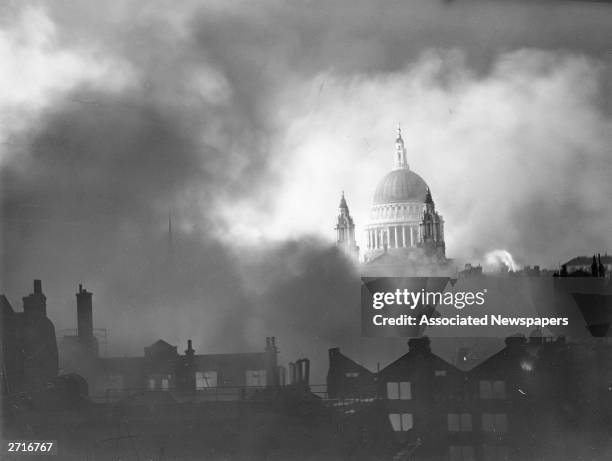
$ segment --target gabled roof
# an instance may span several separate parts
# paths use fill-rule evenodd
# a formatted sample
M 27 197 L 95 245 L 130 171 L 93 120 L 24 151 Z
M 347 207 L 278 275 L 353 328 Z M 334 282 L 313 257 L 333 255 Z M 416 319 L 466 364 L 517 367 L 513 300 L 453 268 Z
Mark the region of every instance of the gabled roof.
M 151 345 L 145 348 L 145 355 L 156 354 L 163 353 L 178 354 L 177 350 L 177 346 L 174 346 L 165 341 L 160 339 Z
M 434 366 L 431 368 L 436 368 L 460 372 L 458 368 L 435 354 L 431 352 L 420 353 L 408 352 L 386 367 L 380 372 L 381 376 L 400 374 L 405 375 L 406 370 L 413 370 L 418 372 L 423 371 L 422 366 L 412 367 L 410 364 L 421 361 L 429 361 Z
M 15 313 L 15 312 L 10 303 L 4 294 L 0 294 L 0 311 L 3 316 L 6 315 L 10 315 Z
M 345 355 L 341 353 L 339 349 L 333 349 L 333 358 L 335 363 L 343 371 L 350 369 L 366 375 L 373 376 L 376 374 L 369 370 L 355 361 L 351 359 Z

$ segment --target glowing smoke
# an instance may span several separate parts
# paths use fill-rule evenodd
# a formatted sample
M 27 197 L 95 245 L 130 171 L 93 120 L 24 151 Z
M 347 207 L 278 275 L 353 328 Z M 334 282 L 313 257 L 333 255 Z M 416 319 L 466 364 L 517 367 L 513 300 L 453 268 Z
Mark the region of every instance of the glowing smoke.
M 505 266 L 509 272 L 511 271 L 513 272 L 517 271 L 521 268 L 514 260 L 513 256 L 506 250 L 501 249 L 497 249 L 489 252 L 485 255 L 485 268 L 489 271 L 497 271 L 501 268 Z

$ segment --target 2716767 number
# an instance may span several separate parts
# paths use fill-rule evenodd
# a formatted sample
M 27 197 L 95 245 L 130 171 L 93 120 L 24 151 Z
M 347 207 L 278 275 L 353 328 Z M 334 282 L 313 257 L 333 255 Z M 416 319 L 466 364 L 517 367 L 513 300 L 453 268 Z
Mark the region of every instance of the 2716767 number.
M 5 445 L 6 453 L 14 455 L 57 455 L 57 441 L 41 440 L 8 440 Z

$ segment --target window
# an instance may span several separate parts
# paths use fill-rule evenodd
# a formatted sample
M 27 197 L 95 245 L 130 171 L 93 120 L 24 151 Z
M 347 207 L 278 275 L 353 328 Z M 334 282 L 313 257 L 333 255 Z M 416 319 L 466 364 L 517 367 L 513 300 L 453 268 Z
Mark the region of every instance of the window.
M 350 378 L 356 378 L 360 375 L 359 374 L 358 372 L 347 372 L 346 374 L 345 372 L 345 377 Z
M 447 416 L 448 430 L 450 432 L 467 432 L 472 431 L 472 417 L 470 413 L 456 414 L 452 413 Z
M 169 388 L 169 379 L 167 378 L 162 378 L 161 381 L 161 389 L 164 390 L 168 390 Z
M 397 432 L 402 431 L 407 431 L 413 428 L 413 415 L 408 413 L 402 414 L 389 414 L 389 419 L 391 423 L 393 430 Z
M 442 377 L 446 376 L 446 370 L 434 370 L 436 371 L 434 373 L 436 377 Z
M 506 399 L 506 391 L 505 382 L 500 380 L 496 381 L 486 381 L 482 380 L 484 381 L 480 381 L 480 399 Z
M 408 400 L 412 398 L 411 393 L 411 382 L 387 382 L 387 398 L 390 399 L 395 400 L 399 399 L 404 400 Z
M 395 400 L 395 399 L 399 399 L 399 390 L 398 383 L 394 382 L 387 382 L 387 398 Z
M 475 459 L 473 446 L 449 446 L 449 457 L 450 461 L 474 461 Z
M 483 461 L 508 461 L 508 450 L 506 446 L 500 445 L 483 445 Z
M 196 388 L 213 388 L 218 386 L 217 371 L 199 371 L 195 373 L 196 383 Z
M 448 424 L 448 431 L 453 432 L 458 432 L 460 429 L 460 422 L 459 415 L 457 414 L 448 414 L 447 420 Z
M 264 387 L 266 384 L 266 370 L 246 370 L 246 387 Z
M 506 414 L 490 414 L 486 413 L 482 415 L 482 430 L 486 432 L 507 432 L 507 418 Z
M 489 381 L 480 381 L 480 385 L 479 394 L 481 399 L 487 399 L 487 400 L 492 398 L 492 391 L 491 382 Z
M 494 381 L 492 385 L 492 391 L 493 399 L 504 399 L 506 398 L 506 394 L 505 383 L 504 381 Z
M 156 387 L 156 382 L 154 378 L 150 378 L 148 381 L 148 386 L 149 390 L 154 390 Z

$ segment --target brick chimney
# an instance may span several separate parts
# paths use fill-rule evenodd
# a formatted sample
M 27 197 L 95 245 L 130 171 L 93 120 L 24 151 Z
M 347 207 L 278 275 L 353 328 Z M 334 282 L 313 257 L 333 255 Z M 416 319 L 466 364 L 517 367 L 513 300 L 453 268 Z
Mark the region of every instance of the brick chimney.
M 33 285 L 33 293 L 23 298 L 23 308 L 24 312 L 29 319 L 40 316 L 45 317 L 46 315 L 46 297 L 42 291 L 42 284 L 41 280 L 35 279 Z
M 83 288 L 82 284 L 79 284 L 78 291 L 76 294 L 77 302 L 77 327 L 78 331 L 77 333 L 79 342 L 87 347 L 91 347 L 93 340 L 93 316 L 92 299 L 93 293 L 89 292 Z

